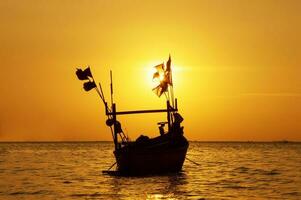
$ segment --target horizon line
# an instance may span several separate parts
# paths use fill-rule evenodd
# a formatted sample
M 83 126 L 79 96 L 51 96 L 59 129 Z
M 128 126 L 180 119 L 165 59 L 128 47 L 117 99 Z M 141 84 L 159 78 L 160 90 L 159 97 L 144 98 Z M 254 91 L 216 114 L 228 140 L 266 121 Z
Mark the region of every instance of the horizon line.
M 187 140 L 190 142 L 212 143 L 255 143 L 283 143 L 287 142 L 294 143 L 301 143 L 301 140 L 288 140 L 284 139 L 282 140 Z M 105 142 L 109 142 L 113 143 L 113 141 L 109 140 L 65 140 L 67 141 L 52 140 L 46 141 L 48 140 L 44 140 L 38 141 L 40 140 L 33 141 L 27 140 L 29 141 L 17 141 L 12 140 L 10 141 L 0 141 L 0 143 L 90 143 Z

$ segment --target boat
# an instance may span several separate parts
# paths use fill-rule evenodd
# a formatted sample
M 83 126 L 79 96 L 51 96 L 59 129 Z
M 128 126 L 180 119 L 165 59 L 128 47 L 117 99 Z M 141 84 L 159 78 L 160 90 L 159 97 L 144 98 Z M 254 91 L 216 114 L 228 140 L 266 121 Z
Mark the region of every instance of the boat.
M 114 144 L 114 151 L 113 151 L 116 161 L 108 170 L 103 170 L 104 173 L 115 175 L 123 175 L 127 176 L 146 175 L 157 174 L 176 173 L 181 171 L 186 155 L 189 144 L 184 135 L 184 128 L 181 124 L 184 120 L 178 111 L 178 107 L 177 98 L 174 98 L 170 55 L 165 67 L 164 63 L 155 66 L 156 70 L 157 70 L 152 79 L 159 79 L 159 85 L 152 89 L 159 97 L 164 94 L 166 98 L 166 108 L 162 109 L 144 110 L 117 111 L 116 104 L 113 100 L 113 90 L 112 71 L 110 71 L 110 76 L 111 82 L 110 86 L 111 90 L 111 105 L 109 106 L 105 98 L 100 82 L 98 87 L 97 87 L 89 66 L 86 70 L 77 69 L 76 74 L 80 80 L 88 80 L 84 84 L 84 90 L 89 91 L 92 89 L 96 90 L 104 104 L 105 108 L 105 113 L 107 117 L 106 123 L 110 128 Z M 162 113 L 162 112 L 166 113 L 166 121 L 158 122 L 159 133 L 157 137 L 151 138 L 147 136 L 141 135 L 134 141 L 130 141 L 129 137 L 123 132 L 121 124 L 116 117 L 122 115 L 156 113 Z M 116 170 L 112 172 L 111 168 L 115 165 L 117 165 Z

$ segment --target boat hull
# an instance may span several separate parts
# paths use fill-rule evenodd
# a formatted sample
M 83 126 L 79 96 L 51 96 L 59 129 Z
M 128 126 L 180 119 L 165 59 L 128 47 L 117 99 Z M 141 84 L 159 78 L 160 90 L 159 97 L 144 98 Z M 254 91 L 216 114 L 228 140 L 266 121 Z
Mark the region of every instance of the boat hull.
M 142 175 L 149 174 L 170 173 L 177 172 L 181 171 L 186 155 L 189 144 L 185 137 L 181 136 L 181 137 L 174 138 L 167 136 L 164 137 L 160 136 L 156 138 L 151 139 L 143 144 L 135 144 L 129 145 L 121 148 L 115 151 L 114 154 L 116 159 L 118 172 L 125 175 Z

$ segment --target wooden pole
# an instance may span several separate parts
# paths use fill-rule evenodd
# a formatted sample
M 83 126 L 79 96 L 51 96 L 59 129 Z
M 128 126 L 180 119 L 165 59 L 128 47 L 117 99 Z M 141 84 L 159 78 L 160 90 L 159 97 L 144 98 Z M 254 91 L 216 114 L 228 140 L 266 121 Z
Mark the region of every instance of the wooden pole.
M 102 88 L 101 83 L 99 81 L 99 86 L 102 97 L 104 103 L 105 102 L 105 98 Z
M 175 105 L 174 94 L 173 85 L 171 85 L 170 88 L 171 94 L 172 104 L 173 108 Z
M 95 89 L 96 91 L 102 100 L 104 102 L 105 102 L 104 97 L 103 97 L 101 92 L 99 90 L 96 84 L 94 85 L 96 86 Z M 92 75 L 92 81 L 95 83 L 94 77 Z M 90 78 L 89 81 L 91 81 Z
M 111 84 L 110 82 L 111 96 L 111 105 L 113 105 L 113 83 L 112 74 L 112 70 L 110 70 L 110 78 Z
M 114 124 L 114 129 L 113 127 L 114 136 L 114 140 L 115 150 L 119 149 L 118 148 L 118 140 L 117 136 L 116 123 L 117 122 L 116 115 L 116 106 L 114 102 L 112 105 L 112 115 L 113 119 L 112 117 Z
M 153 113 L 168 112 L 175 112 L 179 110 L 170 107 L 169 110 L 165 109 L 149 110 L 144 110 L 128 111 L 119 111 L 117 112 L 116 110 L 115 115 L 120 115 L 135 114 Z M 109 111 L 105 113 L 107 114 L 105 115 L 113 115 L 113 113 Z
M 167 113 L 168 127 L 168 132 L 172 131 L 171 130 L 171 125 L 170 120 L 171 122 L 170 113 L 170 103 L 171 102 L 167 101 Z

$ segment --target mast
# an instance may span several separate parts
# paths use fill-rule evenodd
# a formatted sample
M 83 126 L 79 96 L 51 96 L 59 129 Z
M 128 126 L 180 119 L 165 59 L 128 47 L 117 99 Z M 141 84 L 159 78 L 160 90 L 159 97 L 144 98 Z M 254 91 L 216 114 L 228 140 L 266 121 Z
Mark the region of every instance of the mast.
M 113 137 L 115 149 L 116 151 L 118 148 L 118 137 L 117 124 L 116 109 L 116 105 L 113 100 L 113 85 L 112 70 L 110 70 L 110 88 L 111 98 L 111 102 L 112 112 L 111 112 L 113 123 L 113 136 L 115 137 Z
M 111 98 L 111 104 L 113 107 L 113 83 L 112 74 L 112 70 L 110 70 L 110 84 Z
M 116 111 L 116 105 L 114 102 L 112 105 L 112 119 L 114 124 L 112 125 L 114 125 L 113 130 L 114 134 L 114 138 L 113 138 L 114 140 L 115 150 L 119 149 L 118 148 L 118 140 L 117 133 L 118 135 L 117 131 L 117 127 L 116 124 L 117 126 Z
M 168 127 L 168 132 L 170 132 L 171 128 L 171 123 L 170 108 L 170 103 L 168 99 L 167 101 L 167 113 Z

